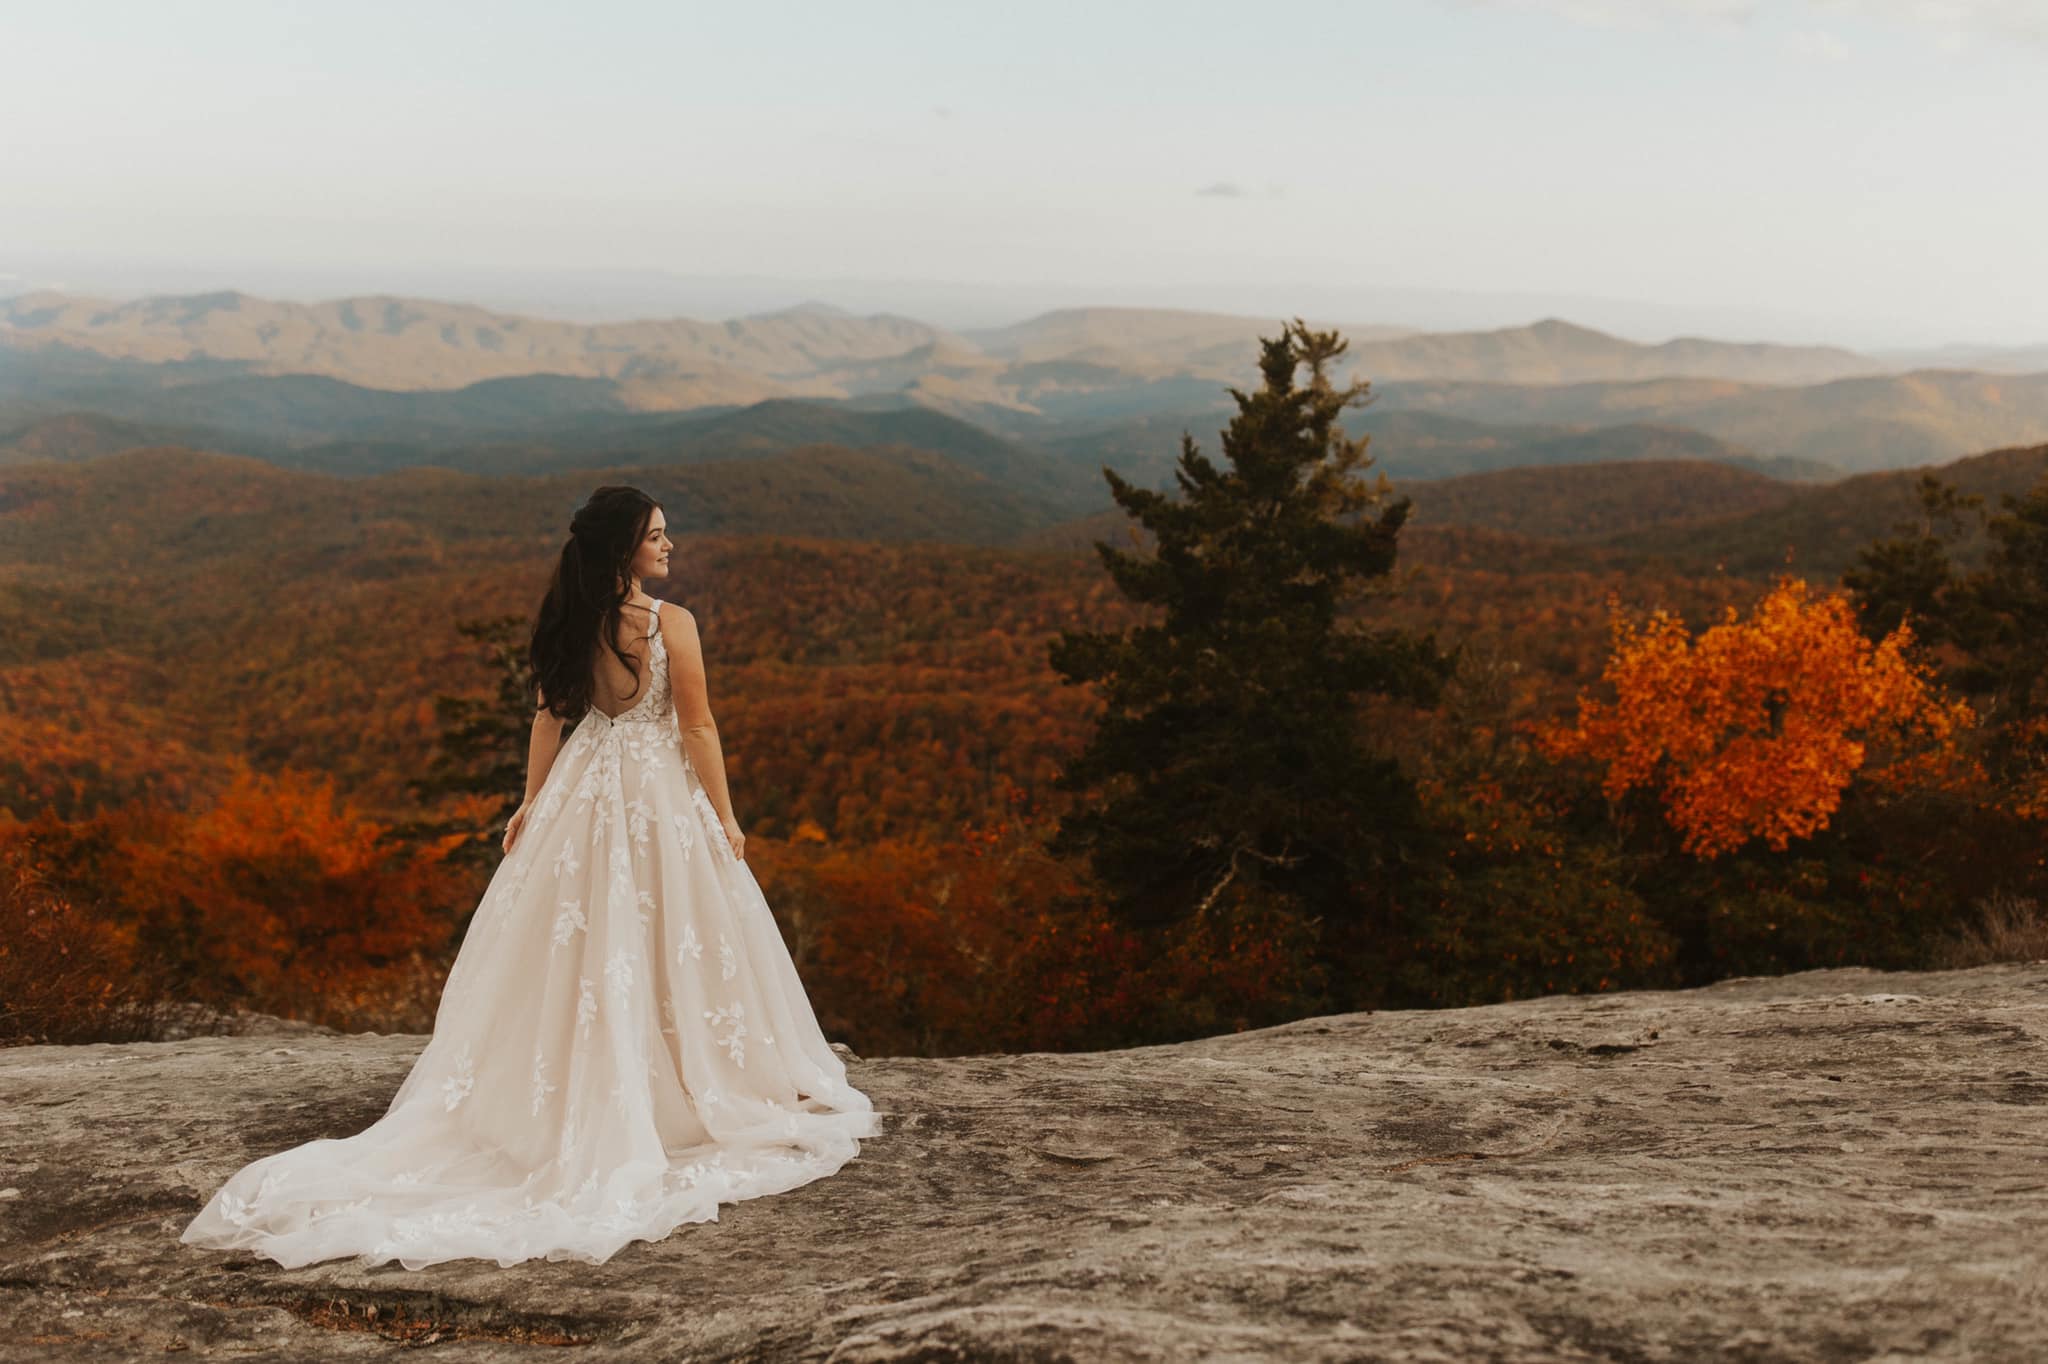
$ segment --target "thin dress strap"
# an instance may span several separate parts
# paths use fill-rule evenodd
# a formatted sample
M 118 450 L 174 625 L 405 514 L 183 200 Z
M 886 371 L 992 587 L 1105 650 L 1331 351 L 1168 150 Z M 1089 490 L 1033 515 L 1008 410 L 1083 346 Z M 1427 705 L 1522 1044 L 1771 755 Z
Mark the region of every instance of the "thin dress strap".
M 650 609 L 650 626 L 647 637 L 652 638 L 658 631 L 658 616 L 661 599 L 652 597 Z

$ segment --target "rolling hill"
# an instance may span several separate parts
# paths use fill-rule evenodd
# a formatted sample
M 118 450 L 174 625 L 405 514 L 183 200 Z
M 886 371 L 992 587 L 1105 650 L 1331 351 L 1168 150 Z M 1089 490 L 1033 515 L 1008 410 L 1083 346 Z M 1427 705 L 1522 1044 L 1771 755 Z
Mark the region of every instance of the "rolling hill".
M 1411 335 L 1353 343 L 1343 361 L 1348 375 L 1377 383 L 1416 380 L 1463 380 L 1548 385 L 1674 377 L 1699 377 L 1778 384 L 1811 384 L 1850 376 L 1882 372 L 1891 366 L 1873 358 L 1837 348 L 1732 343 L 1699 338 L 1680 338 L 1655 345 L 1638 344 L 1553 317 L 1523 327 L 1473 332 Z
M 581 406 L 585 382 L 541 379 L 492 381 L 453 393 L 389 393 L 321 379 L 237 380 L 173 390 L 172 395 L 237 388 L 276 397 L 276 404 L 223 402 L 213 410 L 241 424 L 233 430 L 134 422 L 76 411 L 0 434 L 0 464 L 39 459 L 76 460 L 143 446 L 172 445 L 257 455 L 286 468 L 362 477 L 425 465 L 481 474 L 541 475 L 576 470 L 749 459 L 809 447 L 917 449 L 989 478 L 1040 519 L 1055 520 L 1099 506 L 1107 496 L 1098 474 L 1057 456 L 1030 449 L 942 413 L 914 406 L 856 407 L 813 400 L 774 399 L 742 408 L 679 415 L 639 413 Z M 522 407 L 534 415 L 523 425 L 506 420 Z M 551 389 L 565 401 L 548 403 Z
M 1989 448 L 2048 440 L 2048 375 L 1992 376 L 1955 371 L 1925 371 L 1908 374 L 1847 379 L 1801 387 L 1777 387 L 1701 379 L 1672 379 L 1552 386 L 1447 383 L 1391 384 L 1377 391 L 1381 406 L 1452 414 L 1490 423 L 1589 426 L 1644 422 L 1689 428 L 1760 455 L 1803 459 L 1857 472 L 1939 463 Z
M 1642 421 L 1584 428 L 1547 424 L 1493 424 L 1440 412 L 1370 407 L 1348 411 L 1342 422 L 1347 434 L 1368 436 L 1373 468 L 1395 479 L 1439 479 L 1509 468 L 1655 460 L 1709 461 L 1792 481 L 1824 481 L 1841 476 L 1841 470 L 1797 458 L 1761 456 L 1693 430 Z M 1095 469 L 1106 463 L 1124 476 L 1152 487 L 1170 487 L 1183 431 L 1211 458 L 1221 458 L 1220 432 L 1235 408 L 1147 416 L 1066 435 L 1042 438 L 1040 443 L 1063 458 Z
M 1409 524 L 1418 528 L 1448 525 L 1478 527 L 1555 540 L 1601 540 L 1629 532 L 1668 532 L 1671 527 L 1768 511 L 1783 506 L 1801 494 L 1797 486 L 1748 470 L 1710 462 L 1676 459 L 1668 460 L 1511 468 L 1439 480 L 1408 481 L 1396 489 L 1415 503 Z
M 1833 578 L 1850 566 L 1863 546 L 1894 533 L 1896 525 L 1920 520 L 1920 508 L 1914 491 L 1922 470 L 1906 469 L 1861 475 L 1822 487 L 1796 489 L 1777 505 L 1739 514 L 1633 530 L 1602 541 L 1603 547 L 1624 553 L 1637 563 L 1661 563 L 1687 571 L 1763 576 L 1788 568 L 1809 577 Z M 1942 465 L 1933 471 L 1966 492 L 1985 497 L 1987 511 L 1997 512 L 1999 494 L 2023 494 L 2048 476 L 2048 444 L 1995 450 Z M 1973 548 L 1966 544 L 1958 552 L 1966 561 Z
M 461 446 L 436 452 L 433 463 L 480 472 L 550 471 L 611 465 L 655 466 L 712 459 L 741 459 L 811 445 L 831 445 L 852 449 L 888 445 L 936 453 L 1024 497 L 1042 500 L 1052 515 L 1064 515 L 1102 501 L 1100 480 L 1069 462 L 1025 447 L 941 412 L 913 405 L 858 406 L 815 400 L 772 399 L 742 408 L 672 416 L 584 414 L 537 426 L 522 440 Z
M 264 441 L 215 430 L 135 423 L 88 412 L 71 412 L 30 421 L 14 430 L 0 431 L 0 464 L 40 461 L 73 462 L 142 447 L 173 445 L 235 453 L 256 454 Z
M 0 559 L 17 586 L 47 578 L 39 566 L 91 560 L 119 563 L 125 576 L 155 592 L 174 590 L 192 574 L 214 575 L 225 563 L 254 581 L 322 574 L 351 579 L 378 578 L 433 559 L 462 543 L 507 540 L 560 544 L 572 509 L 600 482 L 632 482 L 660 500 L 676 533 L 762 534 L 890 542 L 1001 543 L 1044 521 L 1044 511 L 939 455 L 901 447 L 859 449 L 811 446 L 736 460 L 709 460 L 650 468 L 622 466 L 536 477 L 494 477 L 425 467 L 351 479 L 285 468 L 249 457 L 168 447 L 137 449 L 76 463 L 20 463 L 0 468 L 0 514 L 8 527 Z
M 1183 310 L 1110 307 L 1056 309 L 1003 327 L 963 330 L 959 334 L 986 354 L 1021 366 L 1059 360 L 1116 369 L 1140 378 L 1177 373 L 1235 374 L 1257 357 L 1259 336 L 1277 334 L 1281 320 Z M 1339 327 L 1348 339 L 1380 341 L 1414 335 L 1413 329 L 1367 324 Z
M 1835 580 L 1865 546 L 1919 516 L 1916 488 L 1921 468 L 1866 474 L 1823 485 L 1799 485 L 1713 462 L 1674 460 L 1515 468 L 1444 479 L 1395 482 L 1390 491 L 1414 502 L 1403 536 L 1403 559 L 1456 557 L 1461 564 L 1491 571 L 1601 569 L 1625 575 L 1651 572 L 1767 578 L 1788 568 L 1812 579 Z M 1989 451 L 1932 470 L 1997 511 L 1999 494 L 2021 494 L 2048 478 L 2048 445 Z M 1097 541 L 1144 545 L 1150 538 L 1119 508 L 1021 533 L 1016 544 L 1081 552 Z M 1958 552 L 1966 561 L 1980 546 L 1965 543 Z

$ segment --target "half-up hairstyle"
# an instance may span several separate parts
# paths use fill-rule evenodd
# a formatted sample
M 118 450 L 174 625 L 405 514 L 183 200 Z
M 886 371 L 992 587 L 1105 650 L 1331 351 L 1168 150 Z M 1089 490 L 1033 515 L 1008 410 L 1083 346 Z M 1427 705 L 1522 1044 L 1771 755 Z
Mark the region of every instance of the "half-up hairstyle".
M 528 650 L 530 704 L 545 694 L 548 712 L 567 722 L 579 721 L 591 706 L 591 680 L 597 647 L 601 641 L 630 669 L 638 685 L 639 667 L 616 643 L 620 610 L 629 595 L 630 564 L 658 504 L 642 490 L 628 486 L 598 487 L 572 516 L 570 537 L 564 545 L 538 615 Z

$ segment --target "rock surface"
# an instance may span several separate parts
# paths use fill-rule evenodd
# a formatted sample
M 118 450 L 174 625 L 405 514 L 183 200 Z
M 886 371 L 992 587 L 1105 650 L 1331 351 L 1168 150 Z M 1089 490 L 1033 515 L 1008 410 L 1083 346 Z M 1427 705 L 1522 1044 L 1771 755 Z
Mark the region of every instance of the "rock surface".
M 438 1358 L 525 1359 L 547 1342 L 575 1357 L 695 1360 L 1703 1360 L 2048 1359 L 2048 962 L 1922 975 L 1840 970 L 1728 981 L 1701 990 L 1545 998 L 1477 1009 L 1345 1015 L 1173 1046 L 1088 1054 L 870 1059 L 849 1068 L 889 1123 L 840 1174 L 628 1248 L 606 1264 L 458 1262 L 418 1272 L 339 1261 L 287 1273 L 268 1261 L 180 1246 L 176 1234 L 220 1181 L 246 1160 L 290 1144 L 357 1131 L 380 1115 L 423 1038 L 305 1034 L 0 1051 L 0 1359 L 230 1356 L 351 1360 L 429 1343 Z

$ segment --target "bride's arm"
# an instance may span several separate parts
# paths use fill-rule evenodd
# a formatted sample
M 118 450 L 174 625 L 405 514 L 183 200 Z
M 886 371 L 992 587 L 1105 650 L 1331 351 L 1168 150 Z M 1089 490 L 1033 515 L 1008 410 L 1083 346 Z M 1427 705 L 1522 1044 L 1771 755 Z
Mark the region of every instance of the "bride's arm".
M 719 735 L 710 708 L 701 644 L 693 614 L 679 607 L 660 613 L 659 622 L 670 661 L 670 680 L 678 725 L 685 750 L 715 810 L 722 820 L 736 823 L 729 796 Z
M 544 693 L 537 693 L 540 706 L 533 718 L 529 741 L 525 794 L 522 804 L 531 804 L 543 785 L 562 744 L 562 738 L 567 722 L 551 714 L 546 708 Z

